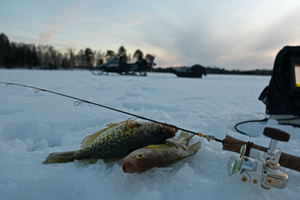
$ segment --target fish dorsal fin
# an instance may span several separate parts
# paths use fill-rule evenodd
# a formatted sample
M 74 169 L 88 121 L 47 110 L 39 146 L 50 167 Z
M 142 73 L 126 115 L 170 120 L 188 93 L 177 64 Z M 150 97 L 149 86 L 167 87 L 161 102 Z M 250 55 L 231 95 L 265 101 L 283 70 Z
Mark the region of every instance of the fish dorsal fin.
M 130 130 L 136 128 L 140 127 L 141 125 L 142 127 L 142 124 L 137 122 L 131 123 L 133 122 L 129 123 L 128 123 L 126 127 L 126 129 Z
M 85 148 L 92 143 L 95 139 L 96 138 L 102 133 L 109 128 L 104 128 L 106 129 L 102 129 L 102 130 L 95 133 L 91 135 L 86 136 L 82 141 L 81 144 L 82 144 L 81 148 Z
M 189 150 L 192 154 L 193 156 L 201 147 L 201 141 L 198 142 L 194 144 L 189 147 Z
M 108 127 L 106 128 L 105 128 L 91 135 L 86 136 L 82 141 L 81 144 L 82 144 L 81 148 L 85 148 L 89 145 L 101 134 L 107 130 L 111 128 L 120 124 L 121 123 L 112 123 L 105 125 Z
M 178 143 L 183 144 L 181 145 L 185 145 L 187 146 L 190 140 L 194 135 L 188 133 L 184 131 L 183 130 L 180 134 L 180 135 L 178 139 Z
M 110 128 L 120 125 L 118 124 L 122 124 L 126 122 L 127 121 L 122 121 L 124 122 L 116 123 L 112 123 L 105 125 L 109 128 Z

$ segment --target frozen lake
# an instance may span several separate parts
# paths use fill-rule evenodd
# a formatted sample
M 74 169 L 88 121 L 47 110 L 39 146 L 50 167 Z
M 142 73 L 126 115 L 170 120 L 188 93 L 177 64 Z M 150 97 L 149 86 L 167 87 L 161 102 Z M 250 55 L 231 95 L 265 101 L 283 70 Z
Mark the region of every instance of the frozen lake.
M 140 174 L 124 174 L 120 162 L 105 164 L 102 160 L 92 165 L 84 165 L 75 161 L 71 163 L 46 165 L 42 164 L 49 153 L 76 150 L 80 148 L 80 144 L 83 138 L 104 128 L 106 124 L 124 121 L 131 117 L 127 115 L 89 104 L 83 103 L 76 107 L 73 104 L 75 100 L 41 91 L 37 93 L 32 89 L 10 85 L 0 84 L 0 170 L 0 199 L 6 200 L 13 199 L 43 200 L 48 199 L 132 199 L 136 200 L 187 199 L 299 199 L 300 191 L 300 173 L 286 168 L 289 178 L 289 182 L 286 188 L 282 190 L 277 189 L 265 190 L 258 186 L 253 186 L 240 182 L 226 173 L 227 160 L 235 153 L 222 150 L 222 144 L 213 141 L 209 142 L 202 138 L 195 136 L 191 143 L 201 140 L 203 145 L 196 155 L 185 159 L 165 168 L 155 168 Z M 236 123 L 247 120 L 262 119 L 266 117 L 264 104 L 258 100 L 260 93 L 269 82 L 270 76 L 253 76 L 209 75 L 201 79 L 178 78 L 173 74 L 161 73 L 148 73 L 148 77 L 128 76 L 122 76 L 114 74 L 95 76 L 88 71 L 64 71 L 8 70 L 0 69 L 0 82 L 9 82 L 33 86 L 72 96 L 139 115 L 159 121 L 169 123 L 193 131 L 215 136 L 222 140 L 227 135 L 246 141 L 250 140 L 256 144 L 268 147 L 270 139 L 262 135 L 263 128 L 267 126 L 281 129 L 291 134 L 291 138 L 288 143 L 278 142 L 278 147 L 284 152 L 300 157 L 300 135 L 299 128 L 279 125 L 276 121 L 272 120 L 265 123 L 253 123 L 239 126 L 241 129 L 254 137 L 250 137 L 237 133 L 233 128 Z M 175 137 L 180 136 L 178 131 Z

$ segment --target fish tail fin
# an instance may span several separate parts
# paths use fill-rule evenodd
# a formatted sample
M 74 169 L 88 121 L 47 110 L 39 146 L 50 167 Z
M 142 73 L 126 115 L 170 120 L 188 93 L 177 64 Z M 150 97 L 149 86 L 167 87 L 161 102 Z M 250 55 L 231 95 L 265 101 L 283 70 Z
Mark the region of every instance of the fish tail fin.
M 190 152 L 194 155 L 196 152 L 197 154 L 197 152 L 201 147 L 201 141 L 198 142 L 194 144 L 189 147 Z
M 180 134 L 179 138 L 178 139 L 180 143 L 184 143 L 185 145 L 189 145 L 188 144 L 190 140 L 194 135 L 192 134 L 187 133 L 189 132 L 182 131 Z
M 43 163 L 44 164 L 58 163 L 62 163 L 71 162 L 75 160 L 75 151 L 69 151 L 69 152 L 53 153 L 49 154 L 49 155 Z

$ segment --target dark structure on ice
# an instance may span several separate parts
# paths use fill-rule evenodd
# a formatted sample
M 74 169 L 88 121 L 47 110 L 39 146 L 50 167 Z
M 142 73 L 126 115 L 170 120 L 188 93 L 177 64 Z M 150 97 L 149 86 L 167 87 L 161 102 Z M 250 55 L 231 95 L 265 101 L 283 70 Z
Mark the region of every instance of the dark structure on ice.
M 175 74 L 179 77 L 197 78 L 202 78 L 203 73 L 205 75 L 207 74 L 206 69 L 206 68 L 198 64 L 196 64 L 191 67 L 187 68 L 170 68 L 170 72 Z
M 288 124 L 300 127 L 300 46 L 286 46 L 281 50 L 280 50 L 276 57 L 273 70 L 273 74 L 270 81 L 269 85 L 263 90 L 259 98 L 266 106 L 266 114 L 270 115 L 270 119 L 276 119 L 282 124 Z

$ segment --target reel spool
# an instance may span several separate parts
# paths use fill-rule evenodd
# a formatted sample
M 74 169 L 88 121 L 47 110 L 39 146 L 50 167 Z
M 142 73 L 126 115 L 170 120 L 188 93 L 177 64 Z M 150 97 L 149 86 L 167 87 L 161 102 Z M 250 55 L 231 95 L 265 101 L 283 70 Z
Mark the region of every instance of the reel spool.
M 279 169 L 279 161 L 281 154 L 281 150 L 276 147 L 278 141 L 286 142 L 289 141 L 290 135 L 284 131 L 274 128 L 266 127 L 263 133 L 266 137 L 272 138 L 267 152 L 262 151 L 254 149 L 250 149 L 249 156 L 245 156 L 247 148 L 246 143 L 241 149 L 241 156 L 235 155 L 230 158 L 227 165 L 227 171 L 230 176 L 234 175 L 243 182 L 246 182 L 251 184 L 256 185 L 260 183 L 262 188 L 267 189 L 274 187 L 280 189 L 284 189 L 288 182 L 288 176 L 283 170 Z

